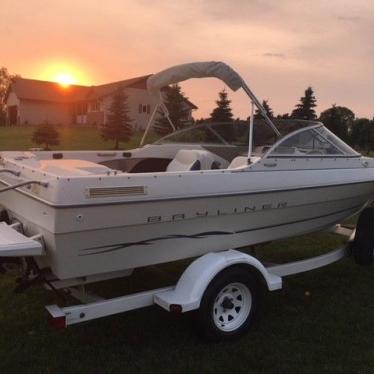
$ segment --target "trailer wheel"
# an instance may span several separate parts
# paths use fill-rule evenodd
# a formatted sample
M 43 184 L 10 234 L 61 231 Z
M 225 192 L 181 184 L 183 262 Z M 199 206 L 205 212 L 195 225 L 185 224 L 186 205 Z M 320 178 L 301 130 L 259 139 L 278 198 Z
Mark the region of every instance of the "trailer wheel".
M 362 211 L 359 217 L 356 229 L 355 237 L 352 248 L 353 250 L 353 255 L 357 264 L 368 266 L 372 264 L 374 259 L 374 208 L 367 208 Z
M 256 312 L 258 299 L 258 287 L 256 279 L 250 272 L 250 270 L 239 267 L 233 267 L 222 271 L 211 281 L 204 293 L 198 312 L 200 332 L 206 340 L 213 341 L 231 340 L 244 334 L 250 327 Z

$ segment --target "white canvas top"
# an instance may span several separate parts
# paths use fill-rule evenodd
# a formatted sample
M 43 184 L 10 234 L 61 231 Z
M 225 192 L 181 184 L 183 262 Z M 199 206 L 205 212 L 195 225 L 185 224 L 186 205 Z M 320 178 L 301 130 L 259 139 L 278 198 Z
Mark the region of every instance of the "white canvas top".
M 243 82 L 241 77 L 229 66 L 222 62 L 211 61 L 209 62 L 198 62 L 179 65 L 166 69 L 149 77 L 147 81 L 147 88 L 151 95 L 159 96 L 160 89 L 166 86 L 193 78 L 215 77 L 221 80 L 234 91 L 238 90 L 242 85 Z

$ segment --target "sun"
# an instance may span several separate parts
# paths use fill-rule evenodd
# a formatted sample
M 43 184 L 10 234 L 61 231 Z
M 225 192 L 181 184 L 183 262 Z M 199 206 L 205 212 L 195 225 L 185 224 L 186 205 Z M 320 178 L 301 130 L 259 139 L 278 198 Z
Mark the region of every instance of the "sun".
M 62 73 L 57 73 L 54 79 L 54 80 L 62 86 L 64 87 L 68 87 L 68 86 L 76 83 L 76 81 L 73 76 L 72 74 L 65 72 L 60 72 Z
M 34 75 L 34 78 L 46 81 L 57 82 L 62 87 L 67 88 L 71 85 L 83 85 L 87 86 L 92 85 L 91 79 L 89 77 L 88 69 L 79 61 L 74 61 L 63 59 L 59 60 L 58 59 L 54 60 L 47 60 L 40 62 Z

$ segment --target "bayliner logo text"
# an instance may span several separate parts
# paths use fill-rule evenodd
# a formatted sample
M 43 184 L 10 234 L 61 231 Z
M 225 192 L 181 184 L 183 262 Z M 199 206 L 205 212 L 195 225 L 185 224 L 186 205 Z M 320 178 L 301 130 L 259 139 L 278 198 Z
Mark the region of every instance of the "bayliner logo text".
M 235 207 L 234 208 L 225 210 L 223 209 L 199 210 L 194 212 L 188 213 L 184 213 L 180 212 L 167 216 L 156 215 L 147 217 L 147 223 L 152 223 L 172 221 L 177 221 L 194 218 L 213 216 L 218 216 L 238 214 L 249 213 L 273 209 L 287 208 L 287 202 L 283 201 L 276 203 L 269 203 L 258 205 L 254 205 L 244 206 L 239 208 Z

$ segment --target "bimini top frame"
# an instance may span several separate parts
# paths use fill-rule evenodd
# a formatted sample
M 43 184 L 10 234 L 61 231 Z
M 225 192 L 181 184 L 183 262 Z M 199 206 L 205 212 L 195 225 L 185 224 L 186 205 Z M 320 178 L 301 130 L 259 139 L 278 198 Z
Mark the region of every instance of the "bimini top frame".
M 163 100 L 161 89 L 170 84 L 181 82 L 189 79 L 196 78 L 214 77 L 221 80 L 234 91 L 242 88 L 251 100 L 252 104 L 249 138 L 249 149 L 248 154 L 250 159 L 252 145 L 253 133 L 253 107 L 256 106 L 259 110 L 267 123 L 279 137 L 280 133 L 274 124 L 268 116 L 265 109 L 244 81 L 237 72 L 223 62 L 209 61 L 211 62 L 198 62 L 179 65 L 169 68 L 149 77 L 147 81 L 147 88 L 150 94 L 158 99 L 158 103 L 153 111 L 140 144 L 143 145 L 144 141 L 153 122 L 156 113 L 159 108 L 163 111 L 171 126 L 175 131 L 175 127 L 170 119 L 169 114 Z

